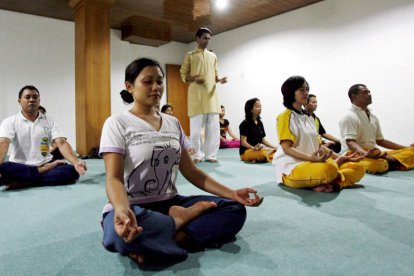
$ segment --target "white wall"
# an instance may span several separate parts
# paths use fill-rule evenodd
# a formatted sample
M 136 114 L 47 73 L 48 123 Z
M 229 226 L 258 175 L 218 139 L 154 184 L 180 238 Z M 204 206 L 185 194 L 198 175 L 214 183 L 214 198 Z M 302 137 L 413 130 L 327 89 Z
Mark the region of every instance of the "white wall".
M 41 105 L 45 106 L 48 112 L 60 125 L 72 146 L 76 149 L 75 93 L 74 64 L 74 23 L 65 21 L 0 10 L 0 121 L 6 117 L 16 113 L 21 109 L 17 102 L 18 92 L 24 85 L 31 84 L 37 87 L 41 94 Z M 119 93 L 124 87 L 124 72 L 127 65 L 133 60 L 140 57 L 149 57 L 154 58 L 160 62 L 163 67 L 166 63 L 181 64 L 188 46 L 185 44 L 173 42 L 157 48 L 132 44 L 120 40 L 120 31 L 111 30 L 111 113 L 118 113 L 128 108 L 121 100 Z M 160 102 L 165 103 L 165 94 Z
M 120 97 L 119 92 L 125 88 L 124 84 L 125 76 L 125 69 L 129 63 L 138 58 L 145 57 L 152 58 L 159 61 L 165 73 L 165 64 L 181 64 L 184 58 L 186 52 L 187 46 L 186 44 L 174 42 L 157 47 L 146 46 L 133 44 L 121 40 L 121 32 L 116 30 L 111 30 L 111 104 L 112 103 L 111 110 L 112 114 L 120 113 L 124 110 L 129 108 L 129 105 L 125 105 Z M 161 100 L 161 106 L 166 103 L 166 89 Z
M 317 112 L 327 130 L 332 134 L 339 136 L 338 121 L 350 104 L 346 93 L 352 84 L 361 82 L 367 84 L 373 95 L 373 102 L 371 106 L 380 118 L 386 138 L 408 144 L 414 141 L 414 124 L 410 122 L 414 114 L 411 104 L 414 100 L 412 92 L 414 84 L 410 81 L 414 66 L 414 38 L 412 34 L 414 27 L 414 3 L 410 0 L 327 0 L 310 6 L 237 29 L 214 36 L 209 47 L 218 55 L 220 75 L 229 77 L 229 83 L 219 86 L 219 92 L 222 103 L 226 106 L 229 119 L 233 130 L 238 133 L 238 124 L 243 120 L 245 100 L 256 96 L 262 100 L 263 110 L 262 116 L 269 140 L 276 143 L 275 118 L 283 109 L 280 87 L 284 80 L 295 73 L 305 76 L 310 84 L 311 92 L 318 95 L 319 107 Z M 0 10 L 0 119 L 15 113 L 20 109 L 17 103 L 17 94 L 22 85 L 33 84 L 40 89 L 42 103 L 60 124 L 71 142 L 75 147 L 74 38 L 74 23 Z M 111 77 L 112 113 L 118 113 L 128 108 L 120 100 L 119 91 L 123 89 L 125 67 L 134 59 L 140 57 L 153 57 L 163 64 L 167 63 L 180 64 L 186 52 L 194 48 L 194 44 L 171 43 L 158 48 L 134 45 L 120 40 L 120 31 L 111 30 Z
M 71 144 L 75 145 L 75 96 L 74 91 L 75 87 L 74 78 L 74 24 L 69 22 L 0 10 L 0 120 L 6 117 L 16 113 L 20 110 L 20 106 L 17 102 L 19 90 L 26 85 L 33 85 L 39 89 L 41 97 L 41 104 L 47 109 L 47 113 L 54 117 L 55 121 L 59 123 Z
M 211 48 L 218 54 L 220 74 L 228 76 L 230 82 L 219 88 L 222 103 L 226 106 L 228 117 L 234 130 L 238 131 L 238 125 L 244 117 L 244 102 L 253 97 L 261 98 L 263 108 L 262 115 L 268 139 L 276 143 L 275 116 L 284 110 L 280 88 L 283 82 L 292 75 L 303 75 L 310 83 L 310 92 L 318 96 L 319 107 L 317 113 L 328 132 L 339 137 L 338 121 L 351 104 L 346 92 L 353 83 L 365 83 L 372 91 L 373 103 L 371 107 L 380 119 L 385 137 L 407 145 L 414 142 L 414 110 L 412 106 L 414 99 L 412 76 L 414 71 L 414 35 L 414 2 L 410 0 L 328 0 L 316 4 L 215 36 L 212 38 Z

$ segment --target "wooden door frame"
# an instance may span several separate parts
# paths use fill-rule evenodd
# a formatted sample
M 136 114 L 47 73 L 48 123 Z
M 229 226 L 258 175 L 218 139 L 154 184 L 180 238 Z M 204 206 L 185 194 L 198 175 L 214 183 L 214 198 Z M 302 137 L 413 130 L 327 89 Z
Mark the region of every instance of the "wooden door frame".
M 167 93 L 166 97 L 167 99 L 167 103 L 171 104 L 173 107 L 174 116 L 179 120 L 181 124 L 183 129 L 187 136 L 190 134 L 190 126 L 188 114 L 187 96 L 188 90 L 188 85 L 182 81 L 179 70 L 181 65 L 173 64 L 166 64 L 166 75 Z

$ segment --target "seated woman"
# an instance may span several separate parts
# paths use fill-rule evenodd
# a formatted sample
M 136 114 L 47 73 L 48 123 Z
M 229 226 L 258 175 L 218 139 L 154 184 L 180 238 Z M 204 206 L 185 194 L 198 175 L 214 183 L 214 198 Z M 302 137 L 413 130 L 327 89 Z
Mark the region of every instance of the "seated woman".
M 276 147 L 267 141 L 265 131 L 260 117 L 261 111 L 261 103 L 258 98 L 254 98 L 249 100 L 245 103 L 245 120 L 241 123 L 239 127 L 240 133 L 240 139 L 241 143 L 239 152 L 242 161 L 253 162 L 251 163 L 260 162 L 269 162 L 272 160 L 274 152 L 276 151 Z M 269 148 L 264 148 L 265 145 Z
M 239 148 L 240 146 L 240 141 L 237 137 L 231 130 L 229 121 L 226 119 L 224 119 L 225 113 L 225 108 L 222 104 L 221 107 L 221 113 L 219 114 L 220 130 L 220 148 Z M 227 139 L 226 134 L 228 133 L 234 139 L 228 140 Z
M 161 111 L 163 113 L 173 116 L 173 106 L 169 104 L 166 104 L 162 106 Z
M 357 182 L 364 176 L 365 172 L 364 168 L 361 164 L 355 163 L 362 159 L 354 156 L 339 156 L 320 144 L 317 131 L 313 117 L 310 116 L 301 108 L 306 104 L 309 91 L 309 86 L 305 79 L 299 76 L 294 76 L 287 79 L 283 84 L 281 88 L 283 96 L 283 103 L 286 108 L 277 118 L 277 130 L 280 142 L 279 148 L 274 156 L 273 163 L 275 165 L 277 181 L 293 188 L 311 188 L 315 191 L 320 192 L 332 192 L 337 188 L 342 188 L 354 185 Z M 331 156 L 336 159 L 334 161 Z
M 150 59 L 142 58 L 134 61 L 126 68 L 125 77 L 126 90 L 121 91 L 122 100 L 133 104 L 132 108 L 120 114 L 109 117 L 103 126 L 100 148 L 100 153 L 104 159 L 106 174 L 106 191 L 109 201 L 103 212 L 103 244 L 107 250 L 127 255 L 139 264 L 146 264 L 183 261 L 187 256 L 186 246 L 217 246 L 232 240 L 244 224 L 246 217 L 245 206 L 259 206 L 263 200 L 254 189 L 248 188 L 233 190 L 217 182 L 194 165 L 186 149 L 185 136 L 178 119 L 156 112 L 154 108 L 159 102 L 164 90 L 164 74 L 158 62 Z M 178 169 L 187 180 L 200 189 L 216 195 L 186 196 L 179 195 L 176 188 Z

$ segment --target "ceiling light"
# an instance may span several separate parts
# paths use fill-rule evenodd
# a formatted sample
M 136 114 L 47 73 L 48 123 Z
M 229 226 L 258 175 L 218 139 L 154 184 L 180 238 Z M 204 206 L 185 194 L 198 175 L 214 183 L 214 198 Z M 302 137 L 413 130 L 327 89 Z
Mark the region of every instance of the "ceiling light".
M 228 4 L 228 0 L 216 0 L 216 6 L 219 10 L 223 10 L 227 8 Z

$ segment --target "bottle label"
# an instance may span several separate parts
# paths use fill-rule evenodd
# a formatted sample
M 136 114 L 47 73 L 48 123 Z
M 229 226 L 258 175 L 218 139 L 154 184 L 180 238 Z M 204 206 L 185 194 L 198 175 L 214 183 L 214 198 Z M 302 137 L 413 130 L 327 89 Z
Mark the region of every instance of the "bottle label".
M 49 139 L 48 137 L 42 137 L 40 144 L 40 149 L 41 155 L 45 157 L 45 155 L 46 157 L 49 151 L 49 147 L 48 143 Z

